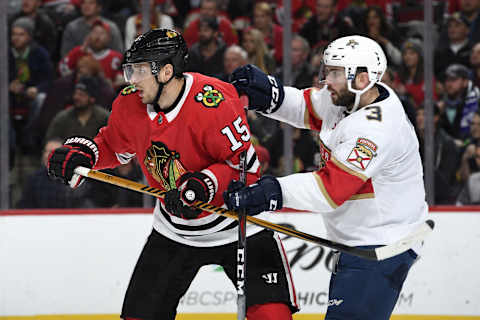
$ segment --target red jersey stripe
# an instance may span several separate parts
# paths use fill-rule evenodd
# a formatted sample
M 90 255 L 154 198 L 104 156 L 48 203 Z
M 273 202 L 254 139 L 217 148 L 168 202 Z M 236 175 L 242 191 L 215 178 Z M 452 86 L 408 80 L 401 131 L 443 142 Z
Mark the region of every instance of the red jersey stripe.
M 303 93 L 305 100 L 307 109 L 305 113 L 304 118 L 305 127 L 312 130 L 320 131 L 321 129 L 322 123 L 322 119 L 318 116 L 313 108 L 313 105 L 311 99 L 311 94 L 318 89 L 314 88 L 310 88 L 305 90 L 304 89 Z
M 322 193 L 332 208 L 336 208 L 348 200 L 354 200 L 370 198 L 374 198 L 374 191 L 371 179 L 347 167 L 334 158 L 327 162 L 325 167 L 315 173 L 316 180 Z

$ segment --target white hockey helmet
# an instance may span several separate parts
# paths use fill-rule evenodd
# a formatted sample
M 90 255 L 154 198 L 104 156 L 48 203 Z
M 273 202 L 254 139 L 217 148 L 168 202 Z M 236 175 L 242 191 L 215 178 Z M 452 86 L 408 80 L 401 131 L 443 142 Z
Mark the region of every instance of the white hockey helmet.
M 369 89 L 376 83 L 380 81 L 387 67 L 386 57 L 380 45 L 375 41 L 366 37 L 355 35 L 339 38 L 331 42 L 324 51 L 323 62 L 324 66 L 331 66 L 344 67 L 347 81 L 348 90 L 355 94 L 355 101 L 350 113 L 355 111 L 358 107 L 361 95 Z M 366 68 L 370 82 L 363 90 L 354 89 L 351 84 L 355 78 L 357 69 L 362 67 Z

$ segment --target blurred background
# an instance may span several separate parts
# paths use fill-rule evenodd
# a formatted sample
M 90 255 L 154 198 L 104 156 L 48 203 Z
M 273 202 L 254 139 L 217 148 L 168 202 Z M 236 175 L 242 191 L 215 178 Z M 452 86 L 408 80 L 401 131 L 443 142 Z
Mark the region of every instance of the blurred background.
M 60 145 L 65 138 L 72 135 L 95 136 L 99 128 L 106 124 L 113 99 L 124 86 L 121 65 L 123 51 L 129 47 L 137 35 L 150 28 L 171 28 L 183 33 L 189 47 L 189 61 L 187 71 L 199 72 L 225 80 L 235 68 L 250 63 L 281 78 L 285 84 L 301 88 L 319 86 L 318 73 L 325 45 L 335 38 L 355 34 L 371 37 L 383 47 L 388 59 L 388 69 L 382 80 L 397 92 L 418 135 L 424 166 L 428 201 L 430 205 L 470 205 L 480 203 L 480 112 L 478 108 L 480 93 L 480 0 L 449 0 L 439 1 L 403 0 L 241 0 L 4 0 L 1 21 L 1 43 L 8 43 L 0 53 L 1 128 L 0 143 L 0 204 L 2 209 L 152 207 L 152 199 L 112 186 L 90 181 L 75 191 L 48 179 L 45 170 L 46 158 L 50 150 Z M 319 165 L 318 141 L 315 133 L 292 128 L 254 113 L 249 113 L 249 122 L 256 149 L 265 173 L 281 176 L 288 173 L 315 170 Z M 137 162 L 133 162 L 107 172 L 141 182 L 143 178 Z M 83 89 L 76 88 L 80 82 Z

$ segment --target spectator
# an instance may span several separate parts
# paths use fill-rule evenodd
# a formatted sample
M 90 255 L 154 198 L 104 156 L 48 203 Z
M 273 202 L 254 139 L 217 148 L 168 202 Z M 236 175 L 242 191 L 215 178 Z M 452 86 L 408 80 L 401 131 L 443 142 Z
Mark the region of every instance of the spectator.
M 441 118 L 441 127 L 450 135 L 457 140 L 458 145 L 463 145 L 464 140 L 468 138 L 470 130 L 470 126 L 474 115 L 477 110 L 480 96 L 480 90 L 474 86 L 472 81 L 469 80 L 470 74 L 469 69 L 462 65 L 454 64 L 447 67 L 445 74 L 445 94 L 443 98 L 439 103 L 440 108 L 443 112 Z
M 33 122 L 41 107 L 46 92 L 50 86 L 53 75 L 53 68 L 48 53 L 46 49 L 36 44 L 32 39 L 34 28 L 34 23 L 32 19 L 28 17 L 21 17 L 13 22 L 11 34 L 11 47 L 9 51 L 9 86 L 10 112 L 16 132 L 17 140 L 17 145 L 28 147 L 24 150 L 29 150 L 29 143 L 27 138 L 24 134 L 29 125 Z
M 55 80 L 47 94 L 44 104 L 38 116 L 32 126 L 32 131 L 35 132 L 35 143 L 39 145 L 43 143 L 49 124 L 58 112 L 73 106 L 73 98 L 76 84 L 81 77 L 93 77 L 97 79 L 99 84 L 98 91 L 97 104 L 108 110 L 115 97 L 115 93 L 112 87 L 103 76 L 99 62 L 90 55 L 86 55 L 79 59 L 74 72 L 67 76 Z M 58 94 L 60 92 L 63 94 Z
M 395 67 L 400 65 L 402 61 L 402 56 L 401 51 L 397 48 L 401 41 L 399 34 L 387 21 L 384 13 L 380 7 L 376 6 L 369 6 L 366 10 L 362 28 L 363 28 L 365 35 L 373 39 L 379 43 L 387 56 L 388 65 Z
M 92 55 L 100 64 L 106 79 L 110 82 L 115 90 L 124 84 L 123 73 L 121 68 L 121 64 L 123 57 L 122 53 L 108 48 L 108 44 L 111 38 L 111 33 L 110 26 L 101 20 L 99 19 L 94 22 L 90 31 L 85 40 L 83 45 L 74 47 L 59 63 L 59 71 L 62 76 L 66 76 L 72 73 L 75 69 L 79 59 L 80 58 L 86 55 Z
M 165 14 L 161 11 L 159 6 L 156 0 L 149 0 L 150 10 L 150 23 L 151 29 L 158 28 L 174 29 L 174 24 L 172 19 L 169 15 Z M 142 14 L 140 13 L 130 16 L 127 20 L 125 26 L 125 47 L 129 48 L 133 42 L 135 38 L 141 34 L 143 26 L 142 21 Z
M 215 19 L 217 23 L 218 27 L 219 35 L 227 45 L 238 44 L 238 37 L 229 19 L 223 16 L 220 16 L 216 0 L 202 0 L 200 6 L 200 16 L 189 23 L 185 27 L 184 34 L 183 34 L 188 46 L 191 47 L 196 42 L 200 41 L 200 29 L 201 19 L 208 18 Z
M 410 95 L 414 102 L 417 109 L 423 103 L 425 93 L 424 88 L 424 80 L 423 71 L 424 67 L 422 44 L 421 40 L 413 39 L 409 39 L 402 45 L 402 61 L 394 87 L 397 92 L 401 95 Z
M 110 26 L 111 38 L 108 47 L 119 52 L 123 52 L 123 43 L 121 34 L 118 27 L 111 21 L 99 15 L 102 9 L 101 0 L 83 0 L 81 7 L 82 16 L 74 20 L 67 24 L 63 33 L 61 48 L 61 57 L 65 56 L 75 47 L 83 44 L 88 34 L 89 34 L 94 23 L 99 19 Z
M 106 18 L 114 22 L 119 28 L 122 33 L 122 40 L 125 36 L 125 26 L 128 18 L 134 15 L 141 10 L 143 5 L 142 0 L 102 0 L 102 11 L 105 17 Z M 153 0 L 158 2 L 161 0 Z M 155 11 L 153 9 L 152 13 Z
M 416 118 L 416 110 L 414 106 L 414 103 L 411 98 L 408 94 L 400 94 L 396 91 L 399 98 L 410 122 L 411 122 L 415 129 L 417 129 Z M 382 82 L 387 85 L 395 91 L 395 72 L 390 68 L 388 66 L 382 78 Z
M 42 151 L 41 162 L 42 166 L 36 171 L 34 173 L 27 177 L 27 181 L 22 192 L 21 198 L 17 204 L 17 208 L 24 209 L 55 208 L 71 208 L 79 206 L 78 198 L 74 197 L 72 189 L 65 185 L 57 183 L 47 176 L 47 169 L 46 169 L 48 157 L 51 151 L 62 146 L 63 140 L 57 138 L 53 138 L 47 141 Z
M 82 77 L 75 86 L 75 90 L 73 96 L 73 107 L 59 112 L 54 118 L 50 124 L 45 138 L 47 141 L 54 137 L 59 137 L 63 139 L 72 136 L 79 136 L 94 137 L 100 128 L 106 125 L 109 114 L 104 108 L 96 104 L 96 98 L 98 95 L 98 81 L 92 77 Z
M 220 75 L 224 72 L 222 63 L 218 62 L 223 60 L 223 56 L 227 46 L 219 36 L 218 29 L 219 28 L 217 19 L 213 18 L 201 18 L 199 25 L 199 41 L 193 45 L 189 52 L 188 71 L 197 72 L 210 76 Z
M 434 114 L 434 162 L 435 167 L 434 171 L 435 191 L 435 204 L 454 204 L 457 195 L 459 191 L 459 186 L 456 179 L 456 172 L 460 158 L 460 152 L 454 140 L 443 128 L 439 126 L 440 116 L 440 109 L 435 105 Z M 425 119 L 423 106 L 417 110 L 417 134 L 419 139 L 421 156 L 423 160 L 425 145 L 424 137 Z
M 478 42 L 473 45 L 470 55 L 470 64 L 473 72 L 472 75 L 472 79 L 474 83 L 474 85 L 480 88 L 480 42 Z
M 441 41 L 436 45 L 434 61 L 435 67 L 435 74 L 441 75 L 444 71 L 445 66 L 448 66 L 452 64 L 461 64 L 466 66 L 470 66 L 469 56 L 472 46 L 468 38 L 468 36 L 470 25 L 469 21 L 459 13 L 457 11 L 447 19 L 447 34 L 448 36 L 446 41 Z
M 311 86 L 312 84 L 315 71 L 312 68 L 308 59 L 310 52 L 310 47 L 307 41 L 302 37 L 298 35 L 294 35 L 291 41 L 291 49 L 292 77 L 293 81 L 292 86 L 297 87 L 295 88 L 303 89 Z M 278 73 L 278 78 L 283 79 L 283 72 L 282 71 Z
M 476 172 L 468 177 L 468 179 L 460 193 L 457 200 L 457 205 L 476 205 L 480 204 L 480 172 Z M 477 147 L 477 149 L 475 157 L 475 161 L 480 161 L 480 147 Z
M 337 38 L 353 34 L 354 32 L 351 26 L 337 15 L 336 13 L 337 0 L 317 0 L 316 5 L 316 13 L 304 24 L 299 33 L 302 36 L 308 41 L 313 48 L 326 45 L 333 40 Z
M 273 12 L 272 8 L 268 3 L 264 2 L 260 2 L 255 5 L 254 9 L 253 20 L 253 27 L 259 30 L 263 35 L 266 44 L 272 56 L 274 57 L 277 64 L 281 64 L 282 60 L 283 50 L 283 28 L 274 22 L 273 17 Z
M 462 15 L 467 19 L 470 24 L 470 29 L 468 37 L 471 43 L 475 43 L 480 41 L 480 17 L 479 13 L 480 9 L 480 2 L 477 0 L 461 0 L 460 3 L 460 11 Z
M 33 40 L 42 45 L 48 51 L 50 56 L 54 59 L 58 56 L 57 49 L 57 31 L 53 22 L 49 16 L 40 8 L 42 0 L 22 0 L 22 4 L 21 11 L 14 15 L 10 20 L 9 26 L 20 17 L 30 17 L 34 22 Z
M 276 68 L 276 64 L 274 59 L 270 53 L 267 47 L 262 33 L 258 29 L 252 28 L 247 28 L 243 34 L 242 46 L 248 54 L 248 62 L 255 65 L 265 72 L 269 74 L 273 74 Z
M 247 64 L 247 53 L 244 49 L 237 45 L 232 45 L 227 48 L 224 54 L 223 62 L 224 68 L 224 72 L 218 77 L 222 80 L 228 82 L 228 78 L 231 73 L 238 67 L 243 66 Z
M 468 143 L 462 156 L 462 160 L 459 171 L 459 177 L 462 182 L 466 182 L 468 178 L 472 172 L 480 171 L 480 167 L 476 167 L 476 163 L 474 160 L 476 147 L 480 140 L 480 112 L 478 109 L 473 117 L 470 128 L 470 138 Z

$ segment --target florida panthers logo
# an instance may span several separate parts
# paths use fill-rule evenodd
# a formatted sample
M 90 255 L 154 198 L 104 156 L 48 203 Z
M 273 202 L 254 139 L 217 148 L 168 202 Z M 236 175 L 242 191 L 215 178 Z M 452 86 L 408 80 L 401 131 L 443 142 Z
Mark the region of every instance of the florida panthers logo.
M 205 106 L 211 108 L 216 108 L 225 99 L 222 93 L 216 89 L 212 88 L 214 87 L 210 85 L 205 85 L 203 88 L 203 92 L 199 92 L 195 97 L 196 102 L 200 102 Z
M 176 187 L 176 180 L 182 175 L 187 172 L 181 162 L 179 153 L 173 150 L 169 150 L 166 145 L 161 142 L 152 142 L 151 146 L 147 150 L 144 162 L 145 166 L 149 173 L 153 176 L 155 180 L 161 184 L 164 190 L 168 191 Z

